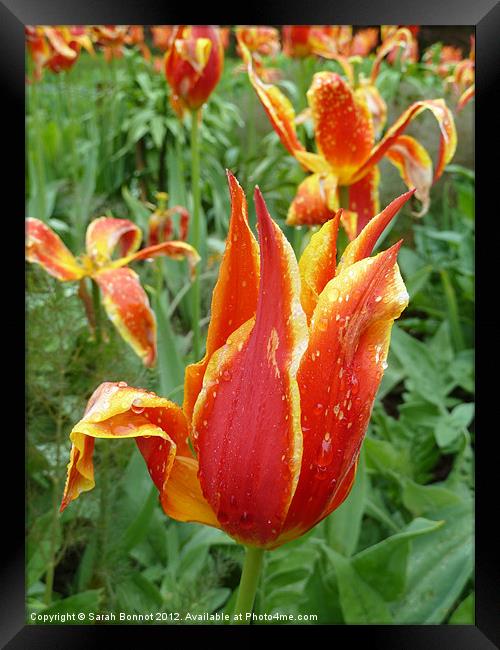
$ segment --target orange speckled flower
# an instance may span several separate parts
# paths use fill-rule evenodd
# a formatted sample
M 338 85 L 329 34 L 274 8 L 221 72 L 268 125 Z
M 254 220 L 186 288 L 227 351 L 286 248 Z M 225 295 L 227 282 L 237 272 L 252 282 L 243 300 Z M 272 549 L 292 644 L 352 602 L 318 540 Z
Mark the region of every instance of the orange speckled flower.
M 299 185 L 296 196 L 288 210 L 287 223 L 291 225 L 311 225 L 323 223 L 332 217 L 333 213 L 339 206 L 341 187 L 349 187 L 349 202 L 342 223 L 351 240 L 379 210 L 378 187 L 379 172 L 377 164 L 383 156 L 396 166 L 408 187 L 416 188 L 415 196 L 422 202 L 421 216 L 428 210 L 430 187 L 441 175 L 445 166 L 453 157 L 456 147 L 456 132 L 453 117 L 443 99 L 417 101 L 410 105 L 386 132 L 380 141 L 376 143 L 376 129 L 381 127 L 374 119 L 370 102 L 376 102 L 379 94 L 373 92 L 374 86 L 362 87 L 354 90 L 339 74 L 324 71 L 315 74 L 307 96 L 314 125 L 317 153 L 308 153 L 298 139 L 295 128 L 295 112 L 288 98 L 275 86 L 264 83 L 255 72 L 248 52 L 245 57 L 250 80 L 274 128 L 287 150 L 312 174 Z M 440 145 L 436 168 L 433 175 L 431 159 L 425 148 L 412 137 L 402 135 L 413 118 L 428 109 L 436 117 L 440 130 Z M 385 121 L 384 104 L 378 106 L 382 114 L 379 121 Z
M 28 50 L 34 63 L 34 79 L 37 81 L 41 79 L 43 68 L 47 68 L 56 73 L 69 70 L 76 62 L 83 46 L 89 53 L 94 54 L 92 43 L 85 27 L 77 26 L 25 26 L 25 32 Z
M 456 92 L 460 94 L 457 104 L 457 111 L 462 110 L 467 103 L 474 97 L 475 93 L 475 38 L 472 34 L 470 40 L 471 45 L 470 50 L 469 57 L 458 62 L 453 71 L 446 80 L 446 83 L 452 86 Z
M 313 235 L 299 262 L 280 229 L 268 214 L 262 195 L 256 189 L 255 198 L 259 236 L 259 246 L 248 225 L 246 199 L 235 178 L 229 175 L 232 209 L 226 247 L 213 295 L 205 358 L 186 369 L 183 408 L 150 392 L 117 383 L 103 383 L 91 397 L 83 418 L 71 431 L 72 451 L 61 509 L 94 485 L 92 457 L 95 438 L 134 438 L 144 458 L 166 514 L 180 521 L 196 522 L 220 528 L 244 545 L 271 549 L 300 536 L 336 509 L 347 498 L 354 481 L 359 452 L 386 363 L 392 325 L 409 301 L 396 261 L 400 243 L 370 258 L 378 237 L 411 193 L 401 196 L 370 222 L 360 236 L 347 247 L 338 266 L 335 262 L 339 213 Z
M 186 208 L 178 205 L 167 208 L 168 197 L 168 193 L 162 192 L 158 192 L 156 196 L 158 203 L 156 208 L 149 218 L 148 246 L 153 246 L 172 239 L 173 233 L 173 219 L 174 215 L 179 215 L 178 239 L 182 241 L 186 241 L 189 228 L 190 215 Z
M 136 46 L 141 52 L 143 56 L 146 61 L 151 61 L 151 53 L 148 47 L 145 42 L 144 26 L 138 25 L 130 25 L 128 29 L 124 42 L 128 45 Z
M 127 38 L 129 25 L 95 25 L 92 29 L 95 41 L 101 46 L 104 53 L 105 60 L 109 62 L 113 59 L 118 59 L 123 57 L 123 51 Z
M 151 29 L 153 44 L 155 48 L 159 49 L 164 52 L 168 50 L 170 46 L 170 42 L 174 31 L 173 26 L 161 25 L 157 26 L 152 26 Z
M 142 359 L 146 366 L 154 365 L 156 358 L 156 321 L 145 292 L 140 283 L 138 275 L 131 268 L 123 268 L 133 261 L 165 255 L 178 259 L 186 257 L 193 267 L 199 260 L 197 252 L 188 244 L 178 241 L 169 241 L 137 251 L 143 238 L 140 230 L 131 220 L 102 217 L 90 222 L 86 234 L 86 253 L 77 260 L 57 235 L 48 226 L 38 219 L 28 218 L 26 222 L 26 256 L 28 261 L 39 264 L 51 275 L 61 281 L 80 281 L 85 277 L 90 277 L 99 287 L 103 304 L 108 316 L 124 339 Z M 79 287 L 85 304 L 85 290 L 82 282 Z M 117 246 L 120 254 L 119 258 L 112 258 Z
M 235 29 L 237 39 L 242 41 L 251 53 L 256 53 L 263 56 L 274 56 L 280 52 L 280 46 L 279 33 L 276 28 L 263 26 L 240 26 Z
M 172 89 L 171 103 L 175 111 L 181 116 L 186 109 L 196 111 L 205 103 L 219 81 L 223 69 L 224 53 L 218 28 L 214 26 L 178 26 L 175 30 L 168 50 L 165 56 L 165 75 Z

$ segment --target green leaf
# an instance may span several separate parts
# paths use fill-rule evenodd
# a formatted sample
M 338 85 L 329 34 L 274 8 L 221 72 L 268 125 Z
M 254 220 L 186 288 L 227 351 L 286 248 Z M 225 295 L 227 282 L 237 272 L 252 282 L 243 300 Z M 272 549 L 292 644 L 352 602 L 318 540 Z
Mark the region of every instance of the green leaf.
M 410 541 L 415 537 L 431 533 L 441 526 L 442 522 L 433 521 L 421 518 L 417 518 L 407 526 L 406 530 L 396 534 L 362 551 L 352 558 L 352 566 L 366 582 L 372 586 L 387 601 L 393 601 L 403 593 L 405 586 L 407 565 L 410 549 Z
M 474 592 L 472 592 L 459 604 L 452 614 L 449 620 L 449 624 L 457 624 L 461 625 L 468 624 L 474 625 L 475 621 L 475 603 Z
M 27 559 L 26 580 L 28 588 L 38 581 L 47 571 L 51 556 L 51 551 L 55 555 L 60 548 L 62 541 L 62 537 L 60 520 L 58 516 L 54 519 L 52 511 L 47 513 L 37 518 L 33 524 L 30 531 L 27 542 Z
M 45 615 L 68 614 L 77 614 L 82 613 L 86 614 L 98 612 L 103 594 L 103 589 L 85 591 L 69 597 L 56 601 L 51 605 L 37 612 Z M 77 621 L 68 620 L 64 624 L 81 624 L 81 621 Z
M 474 415 L 474 403 L 463 403 L 457 405 L 449 415 L 441 418 L 437 424 L 435 432 L 436 441 L 441 448 L 447 447 L 461 436 L 469 425 Z
M 409 479 L 404 479 L 403 483 L 402 500 L 404 505 L 413 515 L 418 516 L 442 508 L 459 505 L 462 501 L 461 497 L 457 493 L 442 485 L 435 484 L 429 485 L 421 485 Z
M 441 624 L 472 575 L 473 568 L 472 505 L 468 499 L 458 505 L 444 509 L 432 511 L 432 516 L 445 522 L 441 528 L 431 535 L 418 538 L 413 542 L 408 564 L 408 580 L 406 593 L 395 605 L 393 610 L 395 622 L 399 624 Z
M 351 555 L 356 549 L 359 537 L 368 486 L 368 480 L 365 469 L 365 453 L 362 449 L 359 459 L 355 482 L 350 494 L 341 506 L 325 519 L 325 529 L 327 539 L 331 547 L 346 556 Z
M 349 624 L 385 624 L 392 623 L 392 616 L 388 606 L 382 597 L 366 582 L 360 576 L 353 566 L 352 562 L 325 545 L 324 550 L 334 567 L 338 585 L 340 602 L 345 622 Z

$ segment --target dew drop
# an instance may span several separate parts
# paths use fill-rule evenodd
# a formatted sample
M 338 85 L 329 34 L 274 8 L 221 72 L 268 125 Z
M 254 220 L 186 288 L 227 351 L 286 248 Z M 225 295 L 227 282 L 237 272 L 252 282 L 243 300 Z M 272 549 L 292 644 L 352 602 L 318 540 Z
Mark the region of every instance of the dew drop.
M 240 519 L 240 525 L 242 529 L 248 529 L 252 527 L 253 525 L 253 518 L 249 513 L 245 511 L 242 515 Z
M 131 409 L 134 413 L 139 414 L 140 414 L 144 411 L 144 407 L 142 404 L 142 400 L 138 398 L 134 399 L 131 405 Z
M 327 439 L 326 435 L 321 444 L 320 453 L 316 464 L 320 467 L 326 467 L 332 462 L 333 456 L 332 443 L 329 435 Z
M 321 331 L 327 331 L 329 322 L 327 318 L 323 317 L 319 319 L 318 324 L 318 329 Z
M 317 403 L 313 409 L 313 413 L 316 415 L 320 415 L 322 412 L 324 407 L 323 404 L 319 403 Z
M 128 386 L 128 385 L 125 381 L 121 381 L 119 382 L 118 383 L 118 387 L 123 388 Z
M 230 500 L 230 504 L 232 508 L 236 508 L 237 506 L 237 501 L 235 495 L 231 495 Z
M 224 381 L 228 381 L 230 380 L 232 375 L 231 375 L 230 371 L 226 370 L 224 370 L 221 376 Z

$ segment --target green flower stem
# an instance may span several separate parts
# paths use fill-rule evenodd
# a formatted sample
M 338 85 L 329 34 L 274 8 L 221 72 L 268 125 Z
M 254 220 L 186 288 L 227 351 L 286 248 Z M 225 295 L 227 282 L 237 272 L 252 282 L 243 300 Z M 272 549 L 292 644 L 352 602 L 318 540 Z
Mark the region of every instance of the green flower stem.
M 345 209 L 348 210 L 349 208 L 349 187 L 347 186 L 339 186 L 339 201 L 340 207 Z
M 246 553 L 235 608 L 235 616 L 239 617 L 235 620 L 235 624 L 248 624 L 250 619 L 246 616 L 252 613 L 257 588 L 263 563 L 264 549 L 253 547 L 246 547 Z
M 191 112 L 191 153 L 192 175 L 191 182 L 192 186 L 193 206 L 193 213 L 191 233 L 191 242 L 194 248 L 199 251 L 201 243 L 200 200 L 200 151 L 199 128 L 200 109 Z M 200 281 L 198 268 L 196 269 L 191 292 L 192 310 L 193 352 L 195 360 L 199 359 L 201 355 L 200 326 Z
M 300 258 L 301 248 L 302 248 L 303 230 L 297 226 L 293 228 L 292 238 L 290 242 L 295 253 L 297 260 Z
M 97 343 L 100 343 L 102 340 L 102 330 L 101 332 L 102 319 L 99 288 L 96 282 L 92 280 L 92 298 L 94 315 L 95 331 L 95 338 Z

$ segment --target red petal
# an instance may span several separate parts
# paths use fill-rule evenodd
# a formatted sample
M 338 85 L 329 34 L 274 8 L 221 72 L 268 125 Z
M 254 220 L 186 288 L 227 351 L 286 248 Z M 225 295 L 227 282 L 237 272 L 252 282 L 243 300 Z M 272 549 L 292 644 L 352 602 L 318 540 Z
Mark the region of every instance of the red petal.
M 258 219 L 261 256 L 261 277 L 255 323 L 251 320 L 244 324 L 211 359 L 206 371 L 202 390 L 196 404 L 193 421 L 200 468 L 199 476 L 205 497 L 215 512 L 223 529 L 238 540 L 253 545 L 266 546 L 276 539 L 282 525 L 298 479 L 301 451 L 300 408 L 295 374 L 308 337 L 306 319 L 299 302 L 299 274 L 293 251 L 280 230 L 269 216 L 260 192 L 256 191 L 255 200 Z
M 356 461 L 385 364 L 393 321 L 398 317 L 408 302 L 408 295 L 395 263 L 400 243 L 373 258 L 364 259 L 347 268 L 328 283 L 320 297 L 312 319 L 309 345 L 300 365 L 298 379 L 301 397 L 301 411 L 304 445 L 299 483 L 290 508 L 285 526 L 287 538 L 302 534 L 325 516 L 335 494 Z
M 416 190 L 412 190 L 403 194 L 390 203 L 385 209 L 372 219 L 368 223 L 355 240 L 349 243 L 344 252 L 337 268 L 337 275 L 347 267 L 371 255 L 374 247 L 385 228 L 396 215 L 401 208 L 410 198 Z
M 49 274 L 62 281 L 77 280 L 84 276 L 84 271 L 78 264 L 74 256 L 67 248 L 56 234 L 40 220 L 29 217 L 26 221 L 26 257 L 29 262 L 40 264 Z
M 286 223 L 289 225 L 299 226 L 304 225 L 320 225 L 331 219 L 338 208 L 337 189 L 337 179 L 333 174 L 316 173 L 307 177 L 300 184 L 297 190 L 297 193 L 289 208 Z
M 356 236 L 360 233 L 369 221 L 378 213 L 380 208 L 378 186 L 379 188 L 380 175 L 378 167 L 374 165 L 363 178 L 349 187 L 349 209 L 356 214 Z
M 259 279 L 259 268 L 258 245 L 248 223 L 247 205 L 244 193 L 235 177 L 229 171 L 227 174 L 231 197 L 231 215 L 225 251 L 220 267 L 218 280 L 213 293 L 205 356 L 200 362 L 187 366 L 185 374 L 185 385 L 183 410 L 191 420 L 195 402 L 201 389 L 203 378 L 208 362 L 215 351 L 223 345 L 231 334 L 250 318 L 254 316 L 256 311 Z
M 140 283 L 138 275 L 131 268 L 119 268 L 100 271 L 92 276 L 99 286 L 102 293 L 102 302 L 109 317 L 125 341 L 130 345 L 146 366 L 153 366 L 156 360 L 156 322 L 154 314 L 150 307 L 148 298 Z

